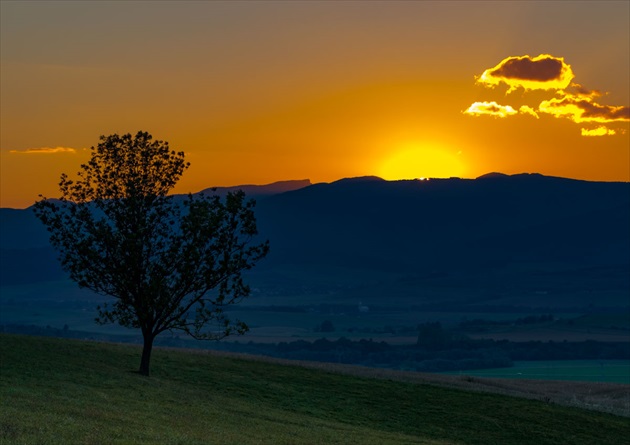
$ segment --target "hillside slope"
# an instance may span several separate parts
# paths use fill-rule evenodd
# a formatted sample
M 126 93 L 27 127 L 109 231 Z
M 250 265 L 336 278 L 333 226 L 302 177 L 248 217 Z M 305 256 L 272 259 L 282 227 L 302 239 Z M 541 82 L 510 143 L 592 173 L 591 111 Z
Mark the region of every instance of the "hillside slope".
M 154 377 L 145 378 L 131 372 L 136 366 L 139 352 L 136 347 L 45 338 L 0 335 L 0 401 L 0 444 L 48 443 L 169 444 L 328 444 L 565 444 L 623 444 L 630 433 L 630 425 L 627 418 L 552 405 L 542 402 L 489 394 L 474 393 L 425 385 L 350 376 L 315 370 L 242 359 L 156 349 L 153 366 Z

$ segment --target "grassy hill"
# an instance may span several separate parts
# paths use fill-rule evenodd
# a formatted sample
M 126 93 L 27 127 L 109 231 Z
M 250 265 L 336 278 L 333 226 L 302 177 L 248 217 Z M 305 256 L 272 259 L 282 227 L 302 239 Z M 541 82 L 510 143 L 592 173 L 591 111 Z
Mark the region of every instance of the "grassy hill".
M 232 357 L 159 349 L 154 352 L 153 377 L 145 378 L 135 373 L 139 358 L 139 349 L 132 346 L 2 334 L 0 340 L 0 444 L 353 444 L 602 444 L 625 444 L 630 434 L 630 422 L 628 418 L 501 395 L 477 393 L 426 385 L 361 377 Z

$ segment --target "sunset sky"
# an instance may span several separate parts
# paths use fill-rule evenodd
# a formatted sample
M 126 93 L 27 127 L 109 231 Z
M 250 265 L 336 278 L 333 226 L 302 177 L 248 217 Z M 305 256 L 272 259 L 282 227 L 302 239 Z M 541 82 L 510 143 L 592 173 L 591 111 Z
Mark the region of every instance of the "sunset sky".
M 470 179 L 492 171 L 511 173 L 531 172 L 589 180 L 630 181 L 630 1 L 381 2 L 312 2 L 108 1 L 1 1 L 0 206 L 21 208 L 31 205 L 40 193 L 54 198 L 60 173 L 75 174 L 101 135 L 145 131 L 185 152 L 191 164 L 175 191 L 192 193 L 211 186 L 268 183 L 281 180 L 309 178 L 313 182 L 329 182 L 345 177 L 375 175 L 388 179 L 456 176 Z

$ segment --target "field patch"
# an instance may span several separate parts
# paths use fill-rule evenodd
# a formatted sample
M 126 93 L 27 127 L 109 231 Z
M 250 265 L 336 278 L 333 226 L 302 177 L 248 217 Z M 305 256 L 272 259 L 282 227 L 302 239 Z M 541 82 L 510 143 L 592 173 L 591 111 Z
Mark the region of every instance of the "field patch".
M 446 372 L 447 375 L 466 375 L 478 377 L 556 380 L 583 381 L 590 382 L 630 384 L 630 360 L 564 360 L 562 361 L 515 361 L 513 367 L 507 368 L 499 368 L 472 370 L 457 372 Z

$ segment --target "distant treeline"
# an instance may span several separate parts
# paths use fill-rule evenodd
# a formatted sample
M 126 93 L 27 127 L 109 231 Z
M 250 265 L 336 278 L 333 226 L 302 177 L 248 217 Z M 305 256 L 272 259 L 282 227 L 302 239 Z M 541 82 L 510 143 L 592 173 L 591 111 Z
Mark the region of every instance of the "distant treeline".
M 429 312 L 482 313 L 510 313 L 535 314 L 546 315 L 551 313 L 560 314 L 586 313 L 613 314 L 630 311 L 630 306 L 579 306 L 569 307 L 565 306 L 559 307 L 533 307 L 522 305 L 463 304 L 455 306 L 451 303 L 433 303 L 429 304 L 395 307 L 383 305 L 369 305 L 369 311 L 373 313 L 392 313 L 408 311 Z M 255 306 L 235 306 L 229 309 L 234 312 L 271 312 L 333 314 L 352 314 L 360 312 L 357 305 L 321 303 L 313 305 L 277 305 Z
M 487 340 L 455 340 L 438 346 L 425 344 L 407 345 L 392 345 L 382 341 L 364 340 L 353 341 L 343 337 L 336 340 L 330 340 L 323 338 L 311 342 L 300 340 L 275 344 L 245 343 L 224 343 L 212 346 L 231 351 L 272 356 L 280 358 L 353 364 L 376 367 L 432 372 L 466 370 L 490 368 L 511 367 L 514 360 L 594 360 L 630 359 L 630 343 L 589 341 L 575 342 L 534 341 L 518 342 Z M 172 339 L 172 346 L 176 345 L 176 339 Z
M 439 323 L 426 323 L 418 326 L 418 341 L 413 345 L 392 345 L 385 342 L 364 339 L 356 341 L 345 338 L 330 340 L 323 338 L 313 341 L 299 340 L 274 344 L 231 342 L 196 342 L 175 336 L 159 338 L 157 343 L 162 346 L 189 348 L 207 348 L 270 356 L 279 358 L 339 363 L 430 372 L 467 370 L 513 366 L 512 361 L 533 360 L 593 360 L 630 359 L 630 343 L 589 341 L 575 342 L 534 341 L 524 342 L 512 342 L 505 340 L 477 340 L 455 335 L 450 331 L 444 330 Z M 136 343 L 142 341 L 140 336 L 112 336 L 72 330 L 65 326 L 61 329 L 31 325 L 0 325 L 0 331 L 21 334 Z
M 0 324 L 0 333 L 7 333 L 50 337 L 55 337 L 112 342 L 135 343 L 142 344 L 142 336 L 132 334 L 124 336 L 118 335 L 111 335 L 86 331 L 75 330 L 71 329 L 66 325 L 62 328 L 53 327 L 49 325 L 47 326 L 16 324 Z

